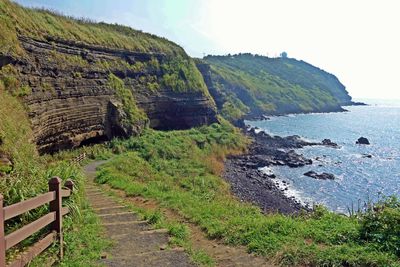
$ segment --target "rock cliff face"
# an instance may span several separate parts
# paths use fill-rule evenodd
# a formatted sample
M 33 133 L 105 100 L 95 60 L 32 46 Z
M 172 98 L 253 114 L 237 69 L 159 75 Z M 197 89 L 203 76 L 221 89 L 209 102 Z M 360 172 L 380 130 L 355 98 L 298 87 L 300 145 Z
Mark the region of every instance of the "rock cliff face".
M 24 57 L 11 59 L 5 56 L 1 61 L 2 66 L 9 64 L 16 74 L 20 83 L 26 89 L 22 98 L 28 110 L 34 134 L 34 138 L 40 152 L 52 152 L 60 149 L 74 147 L 91 142 L 96 142 L 109 139 L 115 136 L 125 136 L 140 133 L 141 129 L 147 124 L 156 129 L 181 129 L 216 122 L 216 112 L 213 101 L 207 92 L 190 90 L 179 92 L 162 85 L 162 79 L 164 72 L 158 65 L 170 62 L 171 57 L 160 53 L 137 53 L 130 51 L 103 47 L 48 38 L 46 42 L 24 37 L 19 37 L 19 41 L 25 52 Z M 136 101 L 137 106 L 145 111 L 148 118 L 138 118 L 132 128 L 128 131 L 121 123 L 126 115 L 121 108 L 122 102 L 109 82 L 110 72 L 124 82 L 126 88 L 130 89 Z
M 344 111 L 340 106 L 354 104 L 345 87 L 335 76 L 306 62 L 288 58 L 270 58 L 262 56 L 249 54 L 239 54 L 224 56 L 208 56 L 197 63 L 207 85 L 222 115 L 233 122 L 246 116 L 255 117 L 265 114 L 274 115 L 293 113 L 326 112 Z

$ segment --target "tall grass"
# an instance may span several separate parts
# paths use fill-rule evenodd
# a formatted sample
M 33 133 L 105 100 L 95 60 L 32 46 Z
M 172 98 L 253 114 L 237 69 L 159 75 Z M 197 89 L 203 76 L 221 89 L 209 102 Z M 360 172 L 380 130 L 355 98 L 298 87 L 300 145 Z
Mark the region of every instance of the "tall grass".
M 0 3 L 0 52 L 19 54 L 23 53 L 17 41 L 17 34 L 20 34 L 38 39 L 42 39 L 48 36 L 96 45 L 127 49 L 135 51 L 165 53 L 170 55 L 185 54 L 182 48 L 164 38 L 154 35 L 135 30 L 129 27 L 115 24 L 98 23 L 85 19 L 75 19 L 71 17 L 67 17 L 50 10 L 24 8 L 8 0 L 1 0 Z
M 107 242 L 100 237 L 101 229 L 96 217 L 88 208 L 84 195 L 84 185 L 85 179 L 79 165 L 71 164 L 70 160 L 82 151 L 64 152 L 54 155 L 39 156 L 32 141 L 32 133 L 25 109 L 17 99 L 0 88 L 0 152 L 13 160 L 13 167 L 11 171 L 0 175 L 0 193 L 4 196 L 5 206 L 22 201 L 48 191 L 48 180 L 54 176 L 58 176 L 64 180 L 71 179 L 75 182 L 75 191 L 65 204 L 69 207 L 71 212 L 65 219 L 64 227 L 65 239 L 65 257 L 66 266 L 77 266 L 81 263 L 87 266 L 94 265 L 94 261 L 99 258 L 102 250 L 107 246 Z M 6 232 L 9 233 L 34 220 L 48 212 L 48 206 L 43 206 L 6 222 Z M 15 256 L 18 252 L 31 244 L 41 237 L 41 231 L 26 240 L 12 250 L 8 252 L 8 258 Z M 90 157 L 106 157 L 109 150 L 99 146 L 80 149 L 87 152 Z M 38 258 L 36 266 L 40 266 L 44 259 Z
M 395 246 L 397 241 L 392 241 L 388 246 L 382 247 L 378 238 L 381 233 L 390 240 L 400 234 L 395 231 L 389 232 L 384 229 L 374 232 L 366 238 L 362 236 L 365 229 L 370 229 L 373 221 L 358 217 L 349 217 L 332 213 L 322 207 L 316 207 L 314 212 L 300 215 L 295 217 L 278 214 L 264 214 L 256 207 L 239 201 L 230 193 L 229 186 L 219 175 L 221 171 L 219 162 L 229 153 L 237 152 L 245 148 L 246 140 L 226 123 L 184 131 L 160 132 L 148 130 L 142 136 L 123 141 L 113 141 L 110 146 L 118 146 L 121 154 L 102 166 L 98 174 L 97 181 L 125 191 L 130 196 L 141 196 L 159 201 L 162 205 L 175 210 L 201 227 L 210 238 L 221 239 L 229 244 L 247 246 L 248 250 L 274 259 L 276 263 L 290 266 L 297 265 L 328 266 L 398 266 L 399 260 Z M 389 220 L 395 228 L 397 221 L 395 216 L 381 221 L 382 228 Z M 400 210 L 396 208 L 390 214 L 396 214 Z

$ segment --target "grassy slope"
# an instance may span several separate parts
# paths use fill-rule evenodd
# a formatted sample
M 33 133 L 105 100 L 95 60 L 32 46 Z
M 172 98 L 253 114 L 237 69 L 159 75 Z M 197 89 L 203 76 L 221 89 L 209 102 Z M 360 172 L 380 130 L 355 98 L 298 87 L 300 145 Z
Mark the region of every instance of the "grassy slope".
M 326 109 L 332 109 L 336 107 L 340 104 L 347 103 L 351 100 L 343 85 L 338 81 L 336 77 L 302 61 L 298 61 L 293 59 L 273 58 L 269 58 L 247 54 L 242 54 L 231 56 L 208 56 L 203 60 L 211 65 L 212 75 L 214 87 L 229 96 L 224 109 L 231 107 L 232 111 L 226 110 L 227 115 L 231 114 L 235 117 L 232 107 L 236 107 L 236 113 L 240 115 L 246 112 L 241 105 L 245 104 L 250 109 L 257 112 L 277 113 L 323 111 Z M 239 94 L 232 89 L 238 86 L 248 93 L 248 97 Z
M 18 34 L 40 40 L 50 37 L 119 49 L 127 49 L 138 52 L 165 54 L 167 60 L 162 64 L 154 58 L 150 61 L 131 65 L 125 62 L 97 62 L 94 66 L 78 56 L 64 55 L 54 51 L 48 60 L 57 64 L 61 70 L 92 67 L 111 72 L 115 69 L 129 69 L 140 72 L 162 71 L 163 76 L 157 80 L 146 74 L 144 78 L 151 80 L 143 83 L 152 91 L 164 87 L 179 91 L 201 91 L 208 96 L 208 91 L 200 74 L 191 58 L 187 56 L 183 49 L 170 41 L 123 26 L 77 20 L 58 15 L 47 11 L 24 8 L 7 0 L 0 0 L 0 56 L 6 55 L 14 58 L 31 60 L 22 48 L 18 39 Z M 0 166 L 0 192 L 5 198 L 5 205 L 9 205 L 47 191 L 47 182 L 50 177 L 57 175 L 64 179 L 74 179 L 77 185 L 77 192 L 68 204 L 75 211 L 67 218 L 65 227 L 66 255 L 63 266 L 91 266 L 99 257 L 102 249 L 107 243 L 98 236 L 101 230 L 95 216 L 86 206 L 83 187 L 84 178 L 79 167 L 70 164 L 68 160 L 83 150 L 64 152 L 51 156 L 39 156 L 32 141 L 32 133 L 26 111 L 19 98 L 31 93 L 30 88 L 20 82 L 18 70 L 12 66 L 4 66 L 0 71 L 0 153 L 11 159 L 14 165 L 11 173 L 7 166 Z M 121 81 L 114 78 L 114 84 L 120 85 L 115 91 L 121 99 L 127 112 L 135 117 L 145 118 L 141 111 L 137 109 L 133 99 L 121 85 Z M 6 226 L 9 232 L 33 220 L 45 212 L 47 208 L 43 208 L 11 221 Z M 101 146 L 82 149 L 93 157 L 103 153 Z M 19 250 L 33 241 L 39 236 L 35 236 L 23 243 Z M 8 257 L 12 257 L 17 251 L 13 250 L 8 252 Z M 43 90 L 54 90 L 54 88 L 49 88 L 43 85 Z M 40 266 L 40 257 L 36 264 Z
M 65 228 L 66 254 L 65 262 L 70 264 L 65 266 L 78 266 L 82 262 L 87 266 L 91 266 L 99 257 L 103 248 L 107 247 L 107 242 L 99 236 L 101 230 L 96 218 L 87 206 L 84 196 L 83 184 L 84 180 L 81 170 L 78 166 L 69 164 L 67 160 L 80 152 L 66 152 L 53 156 L 44 156 L 40 157 L 36 151 L 35 145 L 30 142 L 32 134 L 25 109 L 17 99 L 6 92 L 0 81 L 0 136 L 2 141 L 0 145 L 0 152 L 13 159 L 13 169 L 9 174 L 0 174 L 0 192 L 4 197 L 6 206 L 26 199 L 47 191 L 48 186 L 47 181 L 54 176 L 58 176 L 64 179 L 73 179 L 76 184 L 76 192 L 67 204 L 72 210 L 71 215 L 66 218 Z M 6 228 L 8 233 L 28 223 L 47 211 L 44 207 L 7 222 Z M 20 244 L 16 249 L 21 249 L 35 240 L 38 234 Z M 94 147 L 86 150 L 92 155 L 100 153 Z M 10 259 L 17 251 L 13 249 L 7 254 Z M 36 266 L 41 266 L 41 259 L 39 258 Z
M 17 58 L 26 56 L 18 40 L 18 35 L 27 36 L 39 40 L 45 40 L 49 37 L 118 49 L 125 49 L 137 52 L 165 54 L 168 60 L 162 64 L 155 59 L 148 63 L 130 65 L 125 62 L 113 62 L 111 66 L 101 62 L 95 66 L 110 71 L 114 68 L 133 69 L 146 73 L 147 70 L 157 68 L 162 71 L 162 79 L 154 82 L 154 78 L 148 75 L 143 77 L 149 80 L 146 86 L 153 90 L 162 87 L 171 88 L 176 91 L 201 91 L 208 96 L 208 91 L 200 74 L 193 61 L 180 46 L 166 39 L 150 34 L 135 30 L 129 27 L 115 24 L 97 23 L 86 20 L 79 20 L 67 17 L 43 10 L 24 8 L 7 0 L 0 0 L 0 54 L 9 55 Z M 59 56 L 56 52 L 53 57 L 48 60 L 56 60 L 61 58 L 60 66 L 70 63 L 84 67 L 88 64 L 84 59 L 73 56 L 65 59 L 66 55 Z
M 56 14 L 43 10 L 37 10 L 24 8 L 7 0 L 0 0 L 0 41 L 1 39 L 0 51 L 13 54 L 22 52 L 17 41 L 17 34 L 19 34 L 37 39 L 43 39 L 48 36 L 90 44 L 131 50 L 141 52 L 147 52 L 164 53 L 170 55 L 184 54 L 183 49 L 167 39 L 158 37 L 154 35 L 135 30 L 125 26 L 91 22 L 87 20 L 78 20 Z
M 228 185 L 219 178 L 223 166 L 221 161 L 226 154 L 243 150 L 246 142 L 226 124 L 185 131 L 164 133 L 148 131 L 144 136 L 113 144 L 114 151 L 125 152 L 103 168 L 100 179 L 133 195 L 138 194 L 157 199 L 164 204 L 179 211 L 202 226 L 211 237 L 222 238 L 229 243 L 247 245 L 251 251 L 273 256 L 283 263 L 327 263 L 372 264 L 393 264 L 397 259 L 390 246 L 384 253 L 376 241 L 364 244 L 359 238 L 360 223 L 354 218 L 346 218 L 322 211 L 313 215 L 295 219 L 279 215 L 263 216 L 257 208 L 239 202 L 230 195 Z M 80 212 L 86 205 L 82 195 L 83 178 L 78 167 L 64 162 L 80 151 L 62 153 L 54 156 L 39 157 L 30 141 L 31 131 L 24 109 L 17 99 L 6 93 L 0 81 L 0 135 L 3 141 L 0 149 L 14 160 L 14 171 L 0 178 L 0 192 L 5 195 L 7 205 L 47 191 L 47 180 L 53 175 L 76 180 L 78 192 L 70 204 L 74 211 L 68 222 L 66 236 L 67 246 L 65 266 L 88 266 L 97 258 L 105 244 L 97 235 L 99 227 L 90 210 Z M 164 39 L 136 31 L 126 27 L 77 21 L 43 11 L 36 11 L 22 8 L 5 0 L 0 0 L 0 53 L 22 58 L 24 54 L 17 40 L 17 33 L 41 39 L 48 35 L 55 37 L 105 46 L 121 48 L 144 52 L 155 52 L 177 57 L 177 61 L 161 67 L 167 70 L 166 85 L 180 89 L 184 88 L 177 74 L 181 68 L 185 76 L 193 75 L 192 87 L 205 87 L 197 70 L 193 71 L 194 65 L 181 48 Z M 38 216 L 43 210 L 11 222 L 13 226 L 23 224 Z M 93 156 L 105 152 L 101 146 L 86 149 Z M 242 77 L 228 71 L 229 75 L 241 81 Z
M 396 240 L 396 236 L 400 233 L 399 229 L 385 234 L 386 238 L 376 239 L 365 238 L 365 219 L 361 217 L 347 217 L 329 212 L 319 207 L 314 213 L 293 217 L 276 214 L 263 215 L 258 208 L 239 201 L 230 194 L 229 186 L 220 177 L 223 168 L 222 160 L 228 153 L 236 153 L 243 150 L 247 141 L 228 124 L 224 124 L 183 131 L 161 132 L 149 130 L 141 136 L 124 141 L 114 141 L 110 146 L 120 154 L 100 169 L 97 181 L 101 183 L 107 183 L 115 188 L 125 190 L 128 195 L 155 199 L 165 206 L 176 210 L 181 214 L 201 226 L 211 238 L 220 238 L 230 244 L 247 246 L 249 250 L 273 258 L 278 262 L 285 265 L 352 266 L 399 266 L 398 253 L 395 248 L 400 241 L 390 241 L 391 248 L 383 246 L 389 240 Z M 396 216 L 400 216 L 400 207 L 392 209 L 386 209 L 392 217 L 384 215 L 387 220 L 380 225 L 385 230 L 385 225 L 391 225 L 395 230 L 397 221 Z M 378 238 L 378 225 L 368 232 Z M 373 213 L 370 222 L 377 221 L 378 215 Z

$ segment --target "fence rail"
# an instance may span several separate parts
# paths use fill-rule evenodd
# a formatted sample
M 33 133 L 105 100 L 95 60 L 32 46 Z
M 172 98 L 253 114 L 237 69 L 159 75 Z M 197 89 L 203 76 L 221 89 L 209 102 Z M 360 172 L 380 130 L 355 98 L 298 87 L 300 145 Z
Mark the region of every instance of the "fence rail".
M 70 196 L 73 190 L 74 184 L 70 179 L 63 186 L 67 189 L 62 189 L 61 179 L 57 177 L 53 177 L 49 182 L 49 192 L 38 196 L 9 206 L 3 207 L 3 197 L 0 193 L 0 267 L 11 267 L 24 266 L 48 247 L 55 241 L 59 242 L 59 256 L 61 260 L 63 256 L 63 244 L 62 221 L 62 217 L 70 212 L 67 207 L 62 207 L 62 198 Z M 20 215 L 44 205 L 49 203 L 49 213 L 9 234 L 5 236 L 5 221 L 9 220 Z M 6 251 L 45 227 L 50 225 L 50 233 L 30 247 L 13 261 L 7 264 L 6 259 Z
M 78 156 L 72 159 L 72 163 L 78 163 L 78 164 L 85 160 L 87 158 L 87 154 L 85 153 L 83 153 Z

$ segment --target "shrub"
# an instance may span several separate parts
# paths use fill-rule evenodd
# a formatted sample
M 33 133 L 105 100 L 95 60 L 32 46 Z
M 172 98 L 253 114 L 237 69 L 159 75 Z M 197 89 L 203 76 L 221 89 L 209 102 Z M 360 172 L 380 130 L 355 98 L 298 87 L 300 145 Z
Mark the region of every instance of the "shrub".
M 32 89 L 28 86 L 26 85 L 21 87 L 20 87 L 15 94 L 16 96 L 21 97 L 29 95 L 32 93 Z
M 382 250 L 385 251 L 391 251 L 395 252 L 397 256 L 400 256 L 400 201 L 395 197 L 389 197 L 379 202 L 369 209 L 363 214 L 360 217 L 361 226 L 360 231 L 361 238 L 366 241 L 372 242 Z
M 129 125 L 131 125 L 143 120 L 147 120 L 147 117 L 143 110 L 139 109 L 136 104 L 134 97 L 130 89 L 126 88 L 124 82 L 116 76 L 114 74 L 110 74 L 108 78 L 108 86 L 115 90 L 115 93 L 123 105 L 123 109 L 127 116 L 127 121 L 123 122 Z

